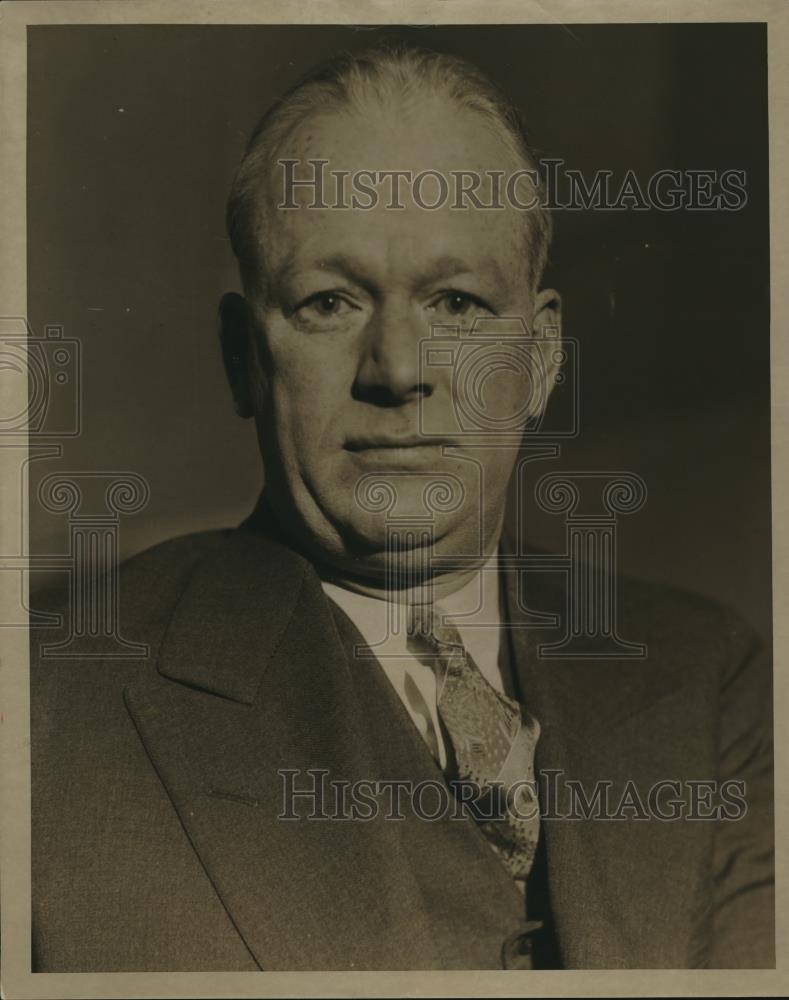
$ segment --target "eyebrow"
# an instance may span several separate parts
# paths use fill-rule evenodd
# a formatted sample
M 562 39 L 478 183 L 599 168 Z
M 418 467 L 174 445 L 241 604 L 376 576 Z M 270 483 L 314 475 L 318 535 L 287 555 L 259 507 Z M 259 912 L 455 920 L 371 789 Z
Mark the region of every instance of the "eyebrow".
M 421 276 L 420 284 L 424 286 L 429 285 L 445 277 L 456 276 L 463 274 L 474 274 L 489 271 L 497 282 L 502 282 L 503 275 L 501 269 L 496 262 L 488 258 L 474 266 L 465 259 L 452 255 L 444 255 L 435 260 Z
M 279 284 L 301 270 L 330 270 L 341 273 L 354 283 L 366 287 L 373 284 L 365 276 L 366 269 L 363 262 L 347 254 L 339 253 L 327 257 L 299 262 L 298 257 L 298 250 L 294 249 L 281 261 L 272 274 L 273 281 Z
M 503 272 L 495 261 L 488 259 L 475 266 L 463 258 L 453 255 L 442 255 L 434 261 L 419 275 L 419 286 L 424 287 L 444 278 L 489 271 L 496 282 L 503 281 Z M 319 259 L 307 265 L 311 269 L 335 271 L 342 274 L 351 281 L 369 289 L 374 283 L 369 274 L 369 270 L 364 260 L 345 253 L 339 252 Z M 291 251 L 275 271 L 275 278 L 279 281 L 289 278 L 297 268 L 297 251 Z

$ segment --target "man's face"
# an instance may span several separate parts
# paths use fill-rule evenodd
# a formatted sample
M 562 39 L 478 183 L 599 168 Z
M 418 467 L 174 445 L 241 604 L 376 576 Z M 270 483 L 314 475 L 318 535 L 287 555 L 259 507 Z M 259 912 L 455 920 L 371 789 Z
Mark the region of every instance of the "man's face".
M 376 209 L 311 209 L 312 191 L 295 189 L 298 209 L 274 209 L 283 198 L 280 168 L 275 168 L 263 218 L 265 264 L 256 290 L 247 293 L 257 365 L 250 371 L 254 408 L 269 500 L 283 524 L 311 554 L 343 571 L 379 579 L 393 559 L 405 568 L 408 549 L 424 548 L 426 529 L 434 556 L 477 556 L 489 553 L 500 530 L 506 489 L 517 452 L 516 435 L 480 438 L 473 420 L 474 406 L 493 418 L 493 426 L 513 426 L 538 394 L 511 365 L 477 364 L 478 373 L 458 385 L 458 366 L 444 350 L 442 364 L 424 364 L 433 326 L 460 326 L 461 346 L 475 320 L 520 316 L 530 331 L 559 323 L 555 293 L 532 294 L 524 248 L 524 218 L 514 210 L 452 209 L 453 197 L 433 212 L 413 203 L 409 184 L 402 185 L 402 210 L 387 208 L 389 188 L 381 185 Z M 477 117 L 435 100 L 415 110 L 334 113 L 314 118 L 297 130 L 279 156 L 299 160 L 296 176 L 311 175 L 310 159 L 327 159 L 326 171 L 376 170 L 440 171 L 449 179 L 451 170 L 515 170 L 511 155 Z M 392 543 L 391 528 L 405 519 L 418 527 L 415 535 Z M 422 200 L 432 203 L 437 189 L 427 182 Z M 490 194 L 485 184 L 477 193 L 484 201 Z M 334 201 L 334 186 L 330 183 L 325 200 Z

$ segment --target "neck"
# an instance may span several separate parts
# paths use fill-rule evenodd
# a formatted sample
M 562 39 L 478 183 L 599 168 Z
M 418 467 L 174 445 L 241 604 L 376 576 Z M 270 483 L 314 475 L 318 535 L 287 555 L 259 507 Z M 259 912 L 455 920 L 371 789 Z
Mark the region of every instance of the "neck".
M 324 565 L 315 566 L 322 579 L 345 589 L 370 597 L 394 603 L 409 604 L 420 604 L 438 602 L 466 586 L 489 560 L 498 547 L 498 534 L 484 554 L 470 562 L 464 560 L 462 566 L 448 569 L 404 586 L 394 586 L 388 581 L 349 572 L 345 569 Z
M 355 567 L 339 566 L 326 562 L 306 552 L 302 553 L 312 562 L 322 580 L 353 592 L 389 602 L 407 604 L 436 602 L 462 589 L 479 571 L 498 548 L 503 524 L 503 510 L 498 519 L 497 529 L 493 531 L 484 553 L 471 560 L 465 556 L 461 565 L 454 567 L 450 565 L 438 572 L 403 586 L 397 586 L 379 575 L 366 575 L 360 566 L 360 572 L 355 572 Z M 283 530 L 264 493 L 259 498 L 258 504 L 246 523 L 279 534 Z M 298 547 L 291 538 L 291 543 L 300 552 Z
M 410 604 L 432 603 L 458 591 L 470 581 L 483 563 L 461 572 L 441 574 L 410 587 L 396 589 L 387 587 L 382 583 L 354 577 L 347 574 L 338 574 L 328 570 L 320 573 L 323 579 L 345 589 L 377 599 L 395 603 Z

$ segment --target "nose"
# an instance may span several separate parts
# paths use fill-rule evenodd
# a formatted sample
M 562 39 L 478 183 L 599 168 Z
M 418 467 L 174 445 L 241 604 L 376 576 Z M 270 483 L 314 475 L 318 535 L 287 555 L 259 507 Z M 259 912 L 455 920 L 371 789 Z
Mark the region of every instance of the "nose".
M 434 388 L 428 371 L 423 372 L 420 362 L 421 345 L 427 334 L 425 324 L 416 317 L 406 303 L 382 302 L 375 311 L 364 332 L 365 338 L 354 387 L 354 397 L 381 406 L 397 406 L 431 395 Z

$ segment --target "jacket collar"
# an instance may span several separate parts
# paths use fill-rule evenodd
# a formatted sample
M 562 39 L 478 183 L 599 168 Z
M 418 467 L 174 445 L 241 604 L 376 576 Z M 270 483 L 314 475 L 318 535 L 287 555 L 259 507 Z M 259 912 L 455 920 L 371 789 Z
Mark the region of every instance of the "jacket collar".
M 229 535 L 193 575 L 174 614 L 161 648 L 157 676 L 139 679 L 125 690 L 126 704 L 155 769 L 166 788 L 205 871 L 256 963 L 264 969 L 410 968 L 441 969 L 469 961 L 480 967 L 495 965 L 502 940 L 517 927 L 523 901 L 474 826 L 447 818 L 442 829 L 420 819 L 402 823 L 386 818 L 386 792 L 379 811 L 371 821 L 330 823 L 282 818 L 290 773 L 294 788 L 302 789 L 323 769 L 331 781 L 353 785 L 370 780 L 435 777 L 427 751 L 404 718 L 404 710 L 370 661 L 352 662 L 314 568 L 263 532 L 247 524 Z M 330 793 L 319 812 L 335 810 Z M 476 929 L 473 941 L 467 941 L 469 921 Z M 296 809 L 309 811 L 301 796 Z
M 630 593 L 630 584 L 619 580 L 617 596 L 622 638 L 647 645 L 647 659 L 616 659 L 594 656 L 572 658 L 559 655 L 568 620 L 568 582 L 561 572 L 536 569 L 504 571 L 506 612 L 521 701 L 542 723 L 534 766 L 540 782 L 542 826 L 548 869 L 548 893 L 564 968 L 652 967 L 670 961 L 684 963 L 692 913 L 688 905 L 695 883 L 667 880 L 662 876 L 675 865 L 675 852 L 681 842 L 689 869 L 699 863 L 706 833 L 698 825 L 680 824 L 675 834 L 657 819 L 641 823 L 630 815 L 620 822 L 594 815 L 584 820 L 573 797 L 579 787 L 590 802 L 598 791 L 606 795 L 613 811 L 630 788 L 645 801 L 655 783 L 685 774 L 683 727 L 695 695 L 687 692 L 694 675 L 672 656 L 664 639 L 655 640 L 654 622 L 662 606 L 658 595 L 645 606 L 645 592 Z M 660 900 L 646 917 L 643 900 Z M 644 634 L 628 634 L 629 629 L 652 630 Z
M 198 565 L 174 612 L 161 646 L 158 663 L 159 673 L 168 678 L 244 704 L 253 704 L 266 670 L 286 631 L 305 588 L 314 587 L 317 579 L 311 566 L 298 554 L 278 543 L 259 521 L 249 519 L 236 530 L 228 533 L 223 543 Z
M 197 566 L 174 612 L 160 648 L 158 671 L 165 677 L 246 704 L 253 704 L 272 656 L 278 648 L 301 599 L 319 592 L 320 582 L 314 567 L 301 555 L 278 540 L 272 513 L 262 501 L 251 515 Z M 531 698 L 546 702 L 544 715 L 557 717 L 568 734 L 583 733 L 588 742 L 589 725 L 598 729 L 601 743 L 606 742 L 610 726 L 681 685 L 682 677 L 646 669 L 643 659 L 613 660 L 604 657 L 562 658 L 547 648 L 559 641 L 567 616 L 565 575 L 559 570 L 509 568 L 503 572 L 504 603 L 519 665 L 519 680 Z M 509 558 L 519 554 L 514 536 L 506 530 L 501 540 L 501 552 Z M 200 623 L 200 642 L 195 642 L 195 624 Z
M 423 902 L 426 890 L 440 899 L 455 867 L 401 841 L 399 824 L 285 823 L 276 817 L 281 809 L 278 769 L 324 767 L 333 775 L 352 780 L 380 773 L 381 760 L 362 721 L 366 711 L 314 567 L 252 520 L 235 531 L 196 569 L 173 615 L 159 654 L 158 674 L 179 684 L 135 683 L 126 693 L 127 703 L 148 752 L 214 885 L 258 965 L 269 968 L 413 967 L 442 968 L 449 925 L 437 928 Z M 543 724 L 537 757 L 538 773 L 560 768 L 569 777 L 587 781 L 659 776 L 678 766 L 663 735 L 669 730 L 680 680 L 667 662 L 571 660 L 546 657 L 542 647 L 561 638 L 561 627 L 546 627 L 549 614 L 561 614 L 565 585 L 560 573 L 505 571 L 507 615 L 523 700 Z M 552 905 L 565 964 L 581 967 L 632 964 L 640 950 L 628 938 L 628 904 L 643 873 L 644 850 L 656 853 L 659 845 L 652 833 L 603 822 L 544 821 Z M 415 878 L 417 856 L 434 872 Z M 591 921 L 598 928 L 596 951 L 586 933 Z M 667 886 L 664 906 L 668 921 L 674 904 Z M 456 847 L 458 859 L 467 849 L 465 840 Z M 310 944 L 307 954 L 299 942 L 299 934 Z M 663 699 L 657 714 L 645 712 Z M 380 728 L 385 730 L 387 713 L 382 710 Z

